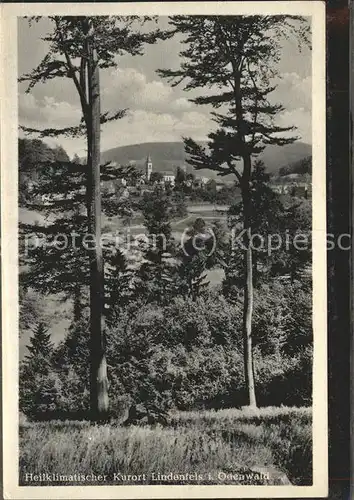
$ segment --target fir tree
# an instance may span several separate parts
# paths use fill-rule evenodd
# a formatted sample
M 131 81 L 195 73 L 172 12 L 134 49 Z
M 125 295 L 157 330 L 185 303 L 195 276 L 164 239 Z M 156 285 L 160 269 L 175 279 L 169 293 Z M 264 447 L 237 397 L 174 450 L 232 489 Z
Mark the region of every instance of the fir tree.
M 51 363 L 51 357 L 53 353 L 53 344 L 49 333 L 44 323 L 38 323 L 34 330 L 33 335 L 30 340 L 30 344 L 26 347 L 30 353 L 25 356 L 25 365 L 32 371 L 44 374 L 48 374 Z
M 186 179 L 186 173 L 179 165 L 176 170 L 175 183 L 175 188 L 179 190 L 184 190 Z
M 309 200 L 290 197 L 284 201 L 284 210 L 279 225 L 279 233 L 283 243 L 277 252 L 272 255 L 270 272 L 275 278 L 280 277 L 287 277 L 291 283 L 300 278 L 307 278 L 307 282 L 311 281 L 311 275 L 310 271 L 312 260 L 311 220 L 312 210 L 310 201 Z
M 191 257 L 182 256 L 181 263 L 178 268 L 178 286 L 180 295 L 186 298 L 191 298 L 194 302 L 200 297 L 204 296 L 208 289 L 209 285 L 209 281 L 207 280 L 206 265 L 207 258 L 202 251 Z
M 107 265 L 105 267 L 105 281 L 106 303 L 108 321 L 114 321 L 116 314 L 126 307 L 135 297 L 136 293 L 136 274 L 135 270 L 129 267 L 126 257 L 122 251 L 118 249 L 106 258 Z
M 140 285 L 138 287 L 142 296 L 149 302 L 168 303 L 174 290 L 174 279 L 175 265 L 173 258 L 175 251 L 175 243 L 172 236 L 172 231 L 170 223 L 173 211 L 173 206 L 170 194 L 160 186 L 156 186 L 153 192 L 149 193 L 145 193 L 141 205 L 142 211 L 144 218 L 144 224 L 147 230 L 147 241 L 143 255 L 144 261 L 140 267 L 139 272 Z
M 182 218 L 187 216 L 188 212 L 187 208 L 186 199 L 183 191 L 174 190 L 172 194 L 173 212 L 173 216 L 177 218 Z
M 269 185 L 270 175 L 267 173 L 263 162 L 256 160 L 251 175 L 250 183 L 251 201 L 251 209 L 250 214 L 252 236 L 253 240 L 252 244 L 253 250 L 253 268 L 252 272 L 253 278 L 253 284 L 256 288 L 265 281 L 270 275 L 270 271 L 273 257 L 272 252 L 269 252 L 268 239 L 269 235 L 281 233 L 281 222 L 284 212 L 284 208 L 279 195 L 273 191 Z M 242 259 L 242 249 L 235 244 L 238 234 L 242 231 L 243 211 L 243 203 L 241 201 L 230 206 L 228 213 L 228 222 L 230 229 L 234 231 L 233 236 L 234 244 L 228 255 L 229 256 L 228 265 L 226 272 L 226 281 L 231 287 L 226 294 L 230 297 L 230 292 L 234 287 L 234 284 L 241 288 L 245 278 L 245 271 Z M 234 283 L 231 283 L 231 278 Z
M 54 347 L 45 324 L 40 322 L 34 329 L 29 345 L 27 346 L 28 352 L 20 366 L 20 408 L 28 415 L 33 416 L 45 412 L 53 410 L 55 406 L 58 394 L 58 389 L 55 375 L 53 371 L 52 357 L 54 351 Z
M 191 298 L 194 301 L 205 294 L 210 283 L 206 280 L 207 274 L 208 250 L 210 235 L 207 231 L 205 221 L 201 218 L 197 218 L 194 222 L 192 226 L 187 232 L 187 237 L 185 241 L 182 241 L 182 247 L 179 253 L 179 257 L 180 263 L 178 267 L 178 284 L 179 292 L 182 296 Z

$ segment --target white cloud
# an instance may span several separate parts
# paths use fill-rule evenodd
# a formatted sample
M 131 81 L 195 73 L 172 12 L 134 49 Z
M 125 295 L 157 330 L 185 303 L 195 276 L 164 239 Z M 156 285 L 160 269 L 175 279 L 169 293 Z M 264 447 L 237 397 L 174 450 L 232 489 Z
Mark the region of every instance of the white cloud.
M 289 126 L 294 126 L 298 129 L 288 134 L 292 135 L 299 135 L 302 141 L 308 143 L 312 143 L 312 126 L 311 113 L 305 108 L 301 107 L 301 108 L 294 109 L 285 111 L 279 115 L 276 121 L 278 125 L 286 127 Z
M 142 109 L 147 111 L 156 112 L 173 112 L 178 113 L 189 109 L 194 106 L 186 98 L 179 95 L 181 92 L 176 90 L 161 80 L 156 80 L 148 81 L 145 75 L 134 68 L 118 68 L 108 73 L 104 74 L 102 79 L 103 85 L 102 100 L 104 109 L 111 109 L 128 108 L 134 110 Z
M 102 136 L 102 149 L 104 150 L 123 145 L 146 142 L 180 141 L 182 136 L 190 136 L 197 140 L 205 140 L 213 125 L 209 117 L 195 111 L 189 112 L 185 112 L 179 117 L 173 115 L 169 113 L 158 113 L 142 110 L 135 110 L 130 112 L 127 117 L 114 123 L 110 123 L 103 131 Z
M 277 89 L 274 92 L 273 98 L 287 109 L 305 108 L 306 110 L 310 111 L 312 107 L 312 80 L 311 76 L 302 77 L 294 72 L 289 73 L 283 73 L 277 81 L 278 85 Z
M 20 122 L 24 121 L 40 128 L 43 127 L 60 127 L 78 124 L 81 118 L 81 112 L 80 108 L 72 105 L 65 101 L 61 101 L 57 102 L 54 97 L 44 96 L 42 100 L 37 99 L 31 94 L 19 94 L 19 116 Z
M 124 69 L 116 69 L 110 72 L 103 72 L 101 82 L 103 111 L 129 108 L 128 115 L 122 119 L 103 126 L 101 144 L 102 150 L 130 144 L 154 141 L 180 141 L 182 136 L 190 136 L 197 140 L 206 140 L 208 133 L 217 126 L 211 119 L 209 106 L 197 106 L 186 98 L 182 91 L 171 87 L 163 81 L 157 79 L 149 81 L 147 77 L 137 69 L 129 67 Z M 53 95 L 19 94 L 19 107 L 20 123 L 32 127 L 45 128 L 49 126 L 58 128 L 77 124 L 82 116 L 79 103 L 71 102 L 66 91 L 58 94 L 58 88 L 55 96 L 60 95 L 58 101 Z M 296 72 L 283 73 L 277 89 L 272 96 L 272 101 L 281 102 L 287 109 L 277 117 L 276 122 L 282 126 L 295 126 L 299 129 L 295 132 L 301 136 L 303 141 L 311 142 L 311 77 L 300 77 Z M 71 156 L 75 153 L 85 154 L 85 139 L 60 138 L 59 141 Z
M 177 110 L 177 111 L 180 110 L 182 111 L 190 109 L 195 105 L 192 103 L 187 99 L 183 97 L 179 98 L 177 98 L 172 104 L 172 109 Z
M 271 96 L 271 101 L 279 103 L 283 105 L 285 110 L 276 117 L 276 123 L 281 126 L 296 126 L 296 131 L 285 135 L 291 135 L 295 134 L 300 136 L 302 141 L 309 143 L 313 142 L 312 141 L 311 114 L 312 106 L 312 81 L 311 76 L 301 76 L 295 72 L 282 73 L 276 82 L 278 86 Z
M 160 111 L 145 109 L 131 109 L 123 119 L 106 124 L 102 130 L 101 142 L 102 150 L 106 150 L 110 148 L 137 143 L 159 141 L 180 141 L 182 136 L 190 136 L 197 140 L 205 140 L 213 125 L 209 113 L 203 113 L 193 109 L 193 105 L 184 98 L 177 98 L 174 102 L 175 106 L 168 110 L 167 101 L 168 92 L 163 84 L 159 82 L 145 85 L 142 75 L 134 76 L 135 83 L 143 80 L 144 85 L 140 87 L 145 91 L 139 97 L 145 103 L 159 102 L 158 97 L 165 98 L 167 111 Z M 54 98 L 46 96 L 41 100 L 30 94 L 21 94 L 19 98 L 19 107 L 20 123 L 29 127 L 40 128 L 51 127 L 55 128 L 77 124 L 81 116 L 80 109 L 64 101 L 56 102 Z M 47 140 L 49 144 L 61 143 L 70 156 L 77 152 L 80 156 L 85 153 L 85 140 L 72 138 L 61 137 L 56 140 Z M 178 112 L 173 111 L 177 108 Z
M 44 95 L 43 98 L 37 98 L 32 94 L 24 94 L 19 94 L 19 124 L 32 128 L 44 129 L 47 128 L 61 128 L 69 126 L 74 126 L 78 124 L 81 118 L 81 109 L 65 101 L 61 101 L 57 102 L 54 97 Z M 57 139 L 48 138 L 44 141 L 53 146 L 61 143 L 71 157 L 74 153 L 83 154 L 85 146 L 85 139 L 80 139 L 61 137 Z M 20 133 L 21 137 L 25 134 Z

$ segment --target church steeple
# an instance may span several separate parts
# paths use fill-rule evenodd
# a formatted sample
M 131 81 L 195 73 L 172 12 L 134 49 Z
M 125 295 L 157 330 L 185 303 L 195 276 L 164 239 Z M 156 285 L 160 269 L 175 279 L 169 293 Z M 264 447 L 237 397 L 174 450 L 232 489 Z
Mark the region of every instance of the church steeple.
M 152 170 L 152 161 L 150 155 L 147 156 L 145 167 L 146 165 L 146 177 L 147 181 L 149 181 L 151 176 Z

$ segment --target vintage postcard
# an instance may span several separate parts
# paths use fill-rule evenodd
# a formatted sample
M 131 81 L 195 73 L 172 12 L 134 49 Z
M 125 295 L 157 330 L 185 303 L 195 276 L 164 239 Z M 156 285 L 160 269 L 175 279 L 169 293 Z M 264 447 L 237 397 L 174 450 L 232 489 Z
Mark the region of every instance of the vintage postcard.
M 326 233 L 325 138 L 325 4 L 317 1 L 281 2 L 236 2 L 9 4 L 1 5 L 1 165 L 3 332 L 3 398 L 4 495 L 8 499 L 63 498 L 313 498 L 327 495 L 326 248 L 342 244 Z

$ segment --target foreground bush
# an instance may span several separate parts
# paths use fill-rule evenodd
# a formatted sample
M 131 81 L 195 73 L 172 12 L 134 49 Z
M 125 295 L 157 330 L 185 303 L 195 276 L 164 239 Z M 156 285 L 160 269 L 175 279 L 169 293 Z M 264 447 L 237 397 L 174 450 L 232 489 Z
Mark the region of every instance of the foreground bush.
M 212 296 L 196 301 L 179 299 L 164 307 L 150 304 L 128 307 L 119 311 L 110 322 L 107 334 L 107 355 L 111 409 L 113 416 L 124 418 L 132 405 L 140 405 L 143 420 L 162 422 L 157 415 L 165 416 L 170 409 L 190 410 L 194 408 L 215 408 L 240 407 L 248 403 L 244 381 L 241 324 L 241 309 L 239 304 L 230 305 L 222 296 Z M 283 290 L 277 289 L 278 298 L 271 295 L 268 287 L 256 296 L 254 327 L 255 343 L 254 354 L 258 402 L 260 406 L 277 405 L 311 405 L 312 353 L 311 336 L 307 315 L 297 329 L 292 320 L 293 297 L 297 287 L 291 286 Z M 47 372 L 25 369 L 21 370 L 21 410 L 29 416 L 37 418 L 39 413 L 49 413 L 56 416 L 78 412 L 85 415 L 89 407 L 89 367 L 88 330 L 87 319 L 71 326 L 66 338 L 46 360 Z

